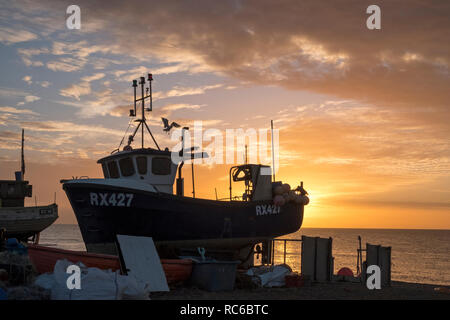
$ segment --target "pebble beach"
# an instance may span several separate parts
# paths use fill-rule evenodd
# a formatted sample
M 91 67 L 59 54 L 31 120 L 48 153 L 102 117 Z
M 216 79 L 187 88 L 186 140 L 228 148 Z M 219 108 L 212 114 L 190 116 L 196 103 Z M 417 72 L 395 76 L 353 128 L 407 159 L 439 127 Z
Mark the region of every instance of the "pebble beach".
M 236 289 L 232 291 L 224 292 L 209 292 L 195 288 L 173 288 L 170 292 L 164 293 L 154 293 L 150 296 L 152 300 L 450 300 L 450 286 L 442 286 L 434 285 L 393 281 L 390 287 L 385 287 L 379 290 L 369 290 L 363 285 L 358 283 L 338 282 L 323 283 L 297 288 L 267 288 L 245 289 Z

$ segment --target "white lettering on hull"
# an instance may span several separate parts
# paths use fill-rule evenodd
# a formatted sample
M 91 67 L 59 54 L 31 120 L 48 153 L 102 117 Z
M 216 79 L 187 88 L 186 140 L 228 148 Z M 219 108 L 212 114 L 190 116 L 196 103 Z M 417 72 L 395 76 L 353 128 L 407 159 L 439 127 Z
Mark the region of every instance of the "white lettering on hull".
M 134 194 L 126 193 L 128 194 L 120 193 L 102 193 L 90 192 L 90 202 L 91 206 L 101 206 L 124 207 L 130 207 L 134 196 Z
M 281 212 L 281 208 L 280 206 L 270 205 L 257 205 L 255 211 L 256 209 L 256 215 L 258 216 L 269 215 L 278 214 Z

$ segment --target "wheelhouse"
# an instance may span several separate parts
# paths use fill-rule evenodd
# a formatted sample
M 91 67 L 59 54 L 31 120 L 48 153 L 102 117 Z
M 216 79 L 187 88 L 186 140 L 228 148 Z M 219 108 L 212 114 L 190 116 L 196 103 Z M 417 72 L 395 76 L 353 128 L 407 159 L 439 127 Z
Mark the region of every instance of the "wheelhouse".
M 129 179 L 136 180 L 150 184 L 160 192 L 173 193 L 173 185 L 178 165 L 172 162 L 170 151 L 166 150 L 163 151 L 150 148 L 144 149 L 137 149 L 129 151 L 124 151 L 118 152 L 97 161 L 101 164 L 105 179 Z
M 234 166 L 230 168 L 229 175 L 229 188 L 230 194 L 229 199 L 230 201 L 235 200 L 251 201 L 268 200 L 272 199 L 271 167 L 258 164 L 243 164 L 245 165 Z M 232 182 L 238 182 L 241 181 L 245 183 L 245 189 L 242 196 L 233 196 L 232 191 Z

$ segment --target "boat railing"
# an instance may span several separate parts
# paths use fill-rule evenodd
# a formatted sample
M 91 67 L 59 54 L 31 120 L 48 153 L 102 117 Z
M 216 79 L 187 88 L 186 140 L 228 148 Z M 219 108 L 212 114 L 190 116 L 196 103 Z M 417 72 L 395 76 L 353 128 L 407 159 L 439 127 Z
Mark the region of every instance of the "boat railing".
M 301 254 L 301 244 L 302 240 L 300 239 L 272 239 L 271 242 L 272 242 L 271 247 L 272 251 L 271 252 L 271 259 L 270 264 L 273 265 L 275 264 L 275 260 L 277 251 L 275 250 L 276 244 L 281 242 L 283 245 L 283 264 L 286 264 L 286 259 L 287 255 L 298 255 L 300 260 Z M 288 246 L 289 242 L 294 244 L 294 249 L 298 244 L 298 251 L 296 252 L 288 252 Z
M 224 197 L 226 198 L 216 198 L 216 201 L 229 201 L 229 197 Z
M 72 180 L 79 180 L 86 179 L 84 180 L 91 179 L 87 176 L 82 176 L 78 177 L 76 176 L 72 176 L 72 178 L 70 179 L 62 179 L 61 178 L 60 183 L 65 183 Z
M 84 176 L 76 177 L 78 176 L 73 177 L 72 175 L 72 179 L 77 180 L 85 179 L 89 179 L 89 177 L 88 176 Z

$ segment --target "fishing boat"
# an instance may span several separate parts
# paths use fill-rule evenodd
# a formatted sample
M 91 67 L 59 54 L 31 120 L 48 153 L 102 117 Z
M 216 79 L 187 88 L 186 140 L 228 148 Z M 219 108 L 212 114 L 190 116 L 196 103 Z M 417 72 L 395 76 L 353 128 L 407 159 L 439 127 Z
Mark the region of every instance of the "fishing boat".
M 81 262 L 87 267 L 93 267 L 105 270 L 120 271 L 121 267 L 119 257 L 115 255 L 111 255 L 91 253 L 80 251 L 67 250 L 39 245 L 30 244 L 27 246 L 28 255 L 37 272 L 40 274 L 47 273 L 52 273 L 55 265 L 58 260 L 66 259 L 71 262 L 76 263 Z M 169 284 L 175 284 L 188 280 L 192 272 L 193 262 L 189 259 L 161 259 L 162 266 Z
M 279 181 L 273 181 L 271 174 L 264 174 L 270 167 L 258 164 L 245 164 L 231 167 L 229 173 L 230 198 L 219 200 L 203 199 L 184 195 L 184 181 L 182 177 L 182 169 L 185 161 L 209 157 L 205 152 L 194 152 L 197 147 L 185 148 L 182 142 L 180 150 L 161 149 L 146 122 L 146 112 L 152 111 L 152 87 L 153 75 L 147 74 L 149 87 L 145 88 L 145 77 L 140 77 L 141 98 L 136 99 L 137 80 L 133 80 L 134 96 L 134 109 L 130 109 L 130 115 L 138 124 L 123 149 L 118 148 L 110 154 L 98 160 L 102 168 L 104 177 L 99 179 L 79 179 L 61 180 L 62 186 L 66 193 L 75 214 L 88 252 L 116 254 L 115 238 L 117 234 L 153 237 L 160 257 L 184 250 L 195 250 L 203 247 L 209 254 L 232 253 L 234 259 L 247 260 L 254 251 L 255 245 L 259 243 L 270 243 L 270 239 L 295 232 L 300 228 L 303 220 L 304 206 L 310 202 L 302 184 L 290 192 L 289 197 L 281 199 L 274 194 L 283 184 Z M 245 183 L 245 193 L 239 197 L 232 194 L 232 185 L 239 182 Z M 144 136 L 147 131 L 157 148 L 144 147 Z M 139 129 L 141 129 L 141 146 L 135 149 L 131 145 Z M 176 122 L 169 125 L 167 119 L 163 119 L 164 131 L 169 131 L 173 126 L 180 127 Z M 136 118 L 137 102 L 141 103 L 140 117 Z M 262 254 L 270 254 L 271 249 L 264 245 Z M 182 129 L 182 141 L 188 128 Z M 149 98 L 149 108 L 144 106 Z M 176 180 L 175 193 L 173 189 Z
M 56 203 L 43 206 L 33 206 L 25 207 L 25 197 L 32 197 L 32 187 L 29 182 L 24 180 L 25 169 L 24 154 L 24 130 L 22 130 L 22 144 L 21 171 L 15 172 L 15 180 L 0 180 L 0 229 L 4 229 L 6 238 L 16 238 L 21 241 L 37 241 L 39 233 L 51 225 L 58 217 L 58 208 Z

